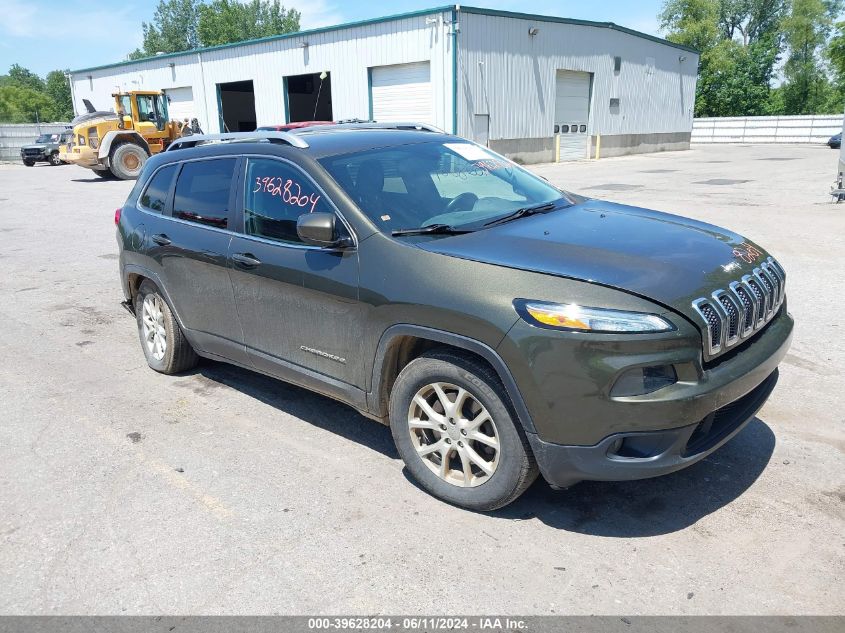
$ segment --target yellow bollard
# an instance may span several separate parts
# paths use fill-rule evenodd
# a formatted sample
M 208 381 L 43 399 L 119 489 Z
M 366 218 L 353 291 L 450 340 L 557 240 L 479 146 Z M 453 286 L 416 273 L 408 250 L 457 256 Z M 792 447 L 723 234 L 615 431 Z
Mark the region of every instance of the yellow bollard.
M 598 160 L 600 159 L 601 139 L 601 135 L 599 134 L 600 135 L 596 135 L 596 146 L 595 159 Z

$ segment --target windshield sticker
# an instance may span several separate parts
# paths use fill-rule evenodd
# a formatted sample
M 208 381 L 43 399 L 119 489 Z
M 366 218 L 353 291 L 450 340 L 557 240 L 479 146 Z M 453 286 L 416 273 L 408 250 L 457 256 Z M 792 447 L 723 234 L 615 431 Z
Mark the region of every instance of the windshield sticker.
M 492 155 L 483 148 L 479 146 L 469 143 L 445 143 L 444 146 L 448 149 L 456 153 L 460 156 L 469 161 L 474 161 L 491 159 Z
M 391 217 L 390 215 L 384 214 L 386 215 L 381 215 L 380 218 L 383 221 L 390 221 Z
M 318 202 L 322 196 L 315 194 L 308 195 L 302 193 L 302 188 L 300 184 L 290 179 L 285 179 L 281 177 L 256 177 L 253 194 L 260 192 L 280 197 L 284 203 L 292 206 L 305 207 L 310 206 L 309 212 L 313 213 Z
M 490 159 L 475 161 L 474 165 L 485 171 L 494 171 L 498 169 L 506 169 L 511 167 L 508 161 L 495 158 Z
M 733 253 L 734 257 L 750 264 L 755 262 L 758 258 L 762 256 L 762 252 L 747 242 L 741 244 L 733 249 Z

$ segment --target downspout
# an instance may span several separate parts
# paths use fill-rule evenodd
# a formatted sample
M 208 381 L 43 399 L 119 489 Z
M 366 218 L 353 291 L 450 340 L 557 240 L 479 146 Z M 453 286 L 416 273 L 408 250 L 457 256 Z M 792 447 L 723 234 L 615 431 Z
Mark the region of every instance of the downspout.
M 452 133 L 457 135 L 458 131 L 458 121 L 457 78 L 458 68 L 457 45 L 458 40 L 457 36 L 459 28 L 458 17 L 458 12 L 460 9 L 460 5 L 454 5 L 451 12 L 451 29 L 452 67 Z
M 77 114 L 77 110 L 76 106 L 74 86 L 71 73 L 66 73 L 65 76 L 68 81 L 70 89 L 71 94 L 72 104 L 73 118 L 75 118 Z
M 204 129 L 208 130 L 210 127 L 211 116 L 210 118 L 207 102 L 207 90 L 205 82 L 204 69 L 201 53 L 197 51 L 197 57 L 200 70 L 202 91 L 203 93 L 203 102 L 206 121 L 205 123 L 207 127 Z

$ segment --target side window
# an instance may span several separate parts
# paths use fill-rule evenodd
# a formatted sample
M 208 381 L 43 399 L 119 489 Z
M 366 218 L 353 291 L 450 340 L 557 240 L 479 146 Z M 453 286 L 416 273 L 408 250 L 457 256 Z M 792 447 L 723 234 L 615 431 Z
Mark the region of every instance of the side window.
M 150 181 L 139 200 L 140 205 L 146 209 L 160 213 L 164 210 L 167 198 L 176 170 L 177 165 L 168 165 L 157 171 Z
M 172 217 L 214 227 L 225 229 L 228 225 L 230 188 L 236 162 L 235 158 L 192 161 L 184 163 L 176 184 Z
M 334 212 L 323 195 L 299 169 L 281 161 L 265 159 L 249 159 L 245 184 L 244 217 L 244 230 L 246 234 L 289 243 L 301 243 L 296 230 L 297 219 L 301 215 L 314 212 Z

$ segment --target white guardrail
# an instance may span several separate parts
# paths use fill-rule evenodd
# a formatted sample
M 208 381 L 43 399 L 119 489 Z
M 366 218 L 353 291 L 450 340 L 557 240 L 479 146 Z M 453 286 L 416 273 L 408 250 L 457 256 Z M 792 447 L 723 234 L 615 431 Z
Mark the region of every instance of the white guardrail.
M 694 118 L 691 139 L 691 143 L 781 143 L 804 144 L 826 143 L 829 138 L 842 131 L 843 115 L 833 115 L 781 116 L 730 117 Z

